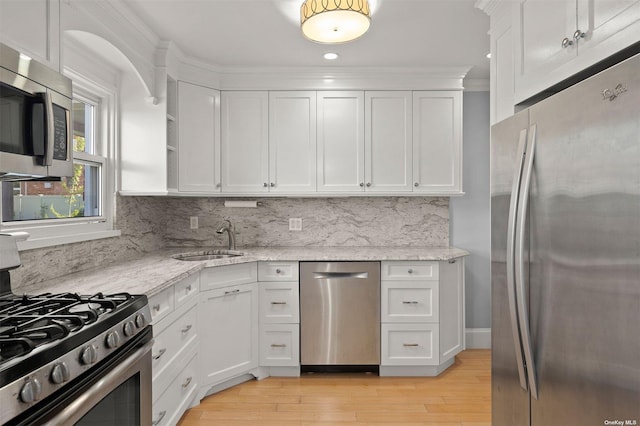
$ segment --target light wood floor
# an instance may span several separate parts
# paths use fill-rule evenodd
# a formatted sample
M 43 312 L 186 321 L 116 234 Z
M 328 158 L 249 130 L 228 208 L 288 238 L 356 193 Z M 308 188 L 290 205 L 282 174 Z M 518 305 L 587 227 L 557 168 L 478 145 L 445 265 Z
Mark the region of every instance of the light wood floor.
M 455 364 L 439 376 L 432 378 L 393 378 L 362 374 L 311 374 L 296 378 L 284 378 L 270 377 L 261 381 L 250 381 L 204 399 L 201 404 L 185 413 L 179 426 L 208 425 L 239 426 L 307 426 L 313 425 L 352 426 L 358 425 L 393 426 L 405 425 L 490 426 L 491 416 L 490 350 L 467 350 L 457 356 Z
M 491 426 L 491 355 L 490 350 L 465 350 L 456 357 L 456 363 L 438 377 L 381 377 L 363 374 L 306 374 L 301 377 L 289 378 L 272 377 L 259 381 L 250 381 L 204 399 L 200 405 L 187 411 L 180 422 L 180 426 L 210 425 L 233 426 L 352 426 L 356 425 L 395 426 L 410 425 Z

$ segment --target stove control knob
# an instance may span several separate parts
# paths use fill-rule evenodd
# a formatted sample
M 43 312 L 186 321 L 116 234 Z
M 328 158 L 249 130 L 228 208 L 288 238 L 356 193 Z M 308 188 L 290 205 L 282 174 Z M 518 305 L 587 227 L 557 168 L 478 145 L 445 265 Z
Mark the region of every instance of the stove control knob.
M 70 372 L 68 367 L 65 362 L 59 362 L 54 365 L 51 371 L 50 378 L 51 382 L 55 384 L 62 384 L 70 379 Z
M 112 349 L 116 348 L 120 345 L 121 339 L 119 333 L 116 331 L 112 331 L 107 334 L 105 340 L 105 344 L 107 348 Z
M 134 322 L 133 321 L 129 321 L 125 323 L 123 327 L 123 332 L 126 337 L 130 337 L 134 334 L 135 330 Z
M 143 328 L 146 324 L 146 319 L 144 315 L 142 314 L 138 314 L 135 318 L 135 325 L 139 328 Z
M 96 345 L 90 345 L 83 348 L 81 354 L 80 360 L 82 364 L 86 365 L 90 365 L 95 363 L 98 359 L 98 354 Z
M 23 385 L 20 392 L 20 398 L 23 402 L 27 403 L 31 403 L 38 400 L 42 391 L 42 387 L 40 381 L 36 378 L 31 378 L 26 381 Z

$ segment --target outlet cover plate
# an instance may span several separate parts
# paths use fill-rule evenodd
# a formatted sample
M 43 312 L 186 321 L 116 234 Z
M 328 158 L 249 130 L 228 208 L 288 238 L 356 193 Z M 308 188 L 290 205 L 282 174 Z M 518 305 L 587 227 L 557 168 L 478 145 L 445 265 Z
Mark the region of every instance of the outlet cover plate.
M 292 231 L 301 231 L 302 229 L 302 218 L 290 218 L 289 221 L 289 230 Z

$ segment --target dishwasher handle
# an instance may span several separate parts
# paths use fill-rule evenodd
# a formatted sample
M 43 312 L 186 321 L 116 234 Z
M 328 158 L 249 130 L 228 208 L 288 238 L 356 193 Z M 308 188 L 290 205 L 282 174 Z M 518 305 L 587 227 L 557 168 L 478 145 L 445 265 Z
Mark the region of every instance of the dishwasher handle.
M 343 279 L 348 278 L 365 279 L 369 279 L 369 272 L 313 272 L 313 279 Z

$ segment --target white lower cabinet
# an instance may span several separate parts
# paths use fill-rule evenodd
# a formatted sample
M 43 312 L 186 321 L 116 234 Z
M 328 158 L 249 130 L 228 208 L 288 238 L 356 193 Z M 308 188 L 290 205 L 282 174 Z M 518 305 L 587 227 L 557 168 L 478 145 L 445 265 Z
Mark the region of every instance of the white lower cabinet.
M 227 381 L 248 374 L 258 367 L 259 349 L 258 310 L 257 268 L 255 262 L 204 269 L 201 273 L 202 289 L 209 289 L 201 292 L 198 310 L 198 319 L 201 324 L 206 325 L 202 332 L 200 356 L 202 395 L 206 395 L 210 389 Z
M 260 303 L 260 365 L 269 371 L 268 375 L 281 376 L 296 376 L 300 374 L 299 297 L 299 274 L 298 262 L 258 262 L 258 272 Z
M 464 293 L 463 262 L 460 258 L 448 261 L 393 261 L 381 262 L 381 357 L 380 376 L 397 376 L 412 375 L 435 376 L 454 363 L 454 355 L 465 349 L 464 336 Z
M 185 411 L 192 406 L 198 387 L 198 359 L 199 345 L 197 306 L 199 287 L 199 274 L 194 274 L 149 298 L 152 314 L 152 322 L 154 337 L 152 352 L 152 416 L 154 425 L 175 425 Z

